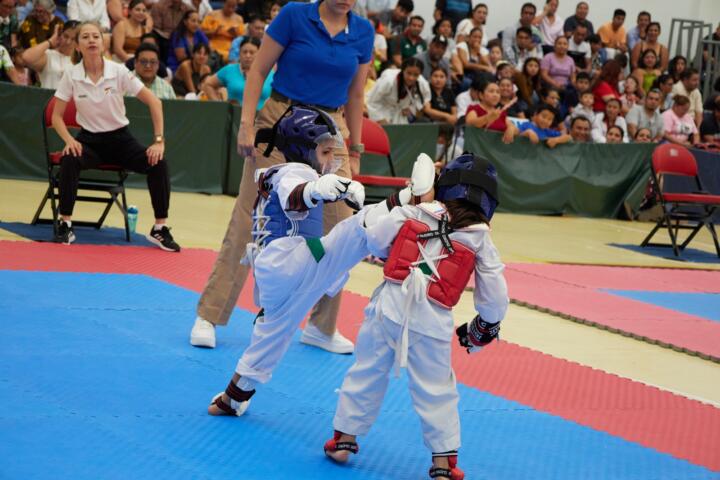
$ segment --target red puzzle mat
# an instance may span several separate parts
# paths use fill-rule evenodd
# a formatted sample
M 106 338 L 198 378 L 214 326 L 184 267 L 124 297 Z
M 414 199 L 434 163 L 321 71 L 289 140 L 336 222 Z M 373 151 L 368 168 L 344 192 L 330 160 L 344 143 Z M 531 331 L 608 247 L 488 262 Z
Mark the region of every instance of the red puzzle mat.
M 506 272 L 511 298 L 517 303 L 646 341 L 689 353 L 720 362 L 720 323 L 697 316 L 635 300 L 614 295 L 602 290 L 633 290 L 663 292 L 720 293 L 720 272 L 695 270 L 540 264 L 508 264 Z
M 459 381 L 467 385 L 578 423 L 672 455 L 720 472 L 720 409 L 693 400 L 507 342 L 499 342 L 490 346 L 479 356 L 470 356 L 456 346 L 453 364 Z M 23 242 L 0 241 L 0 270 L 95 272 L 146 274 L 198 292 L 202 289 L 212 268 L 216 253 L 209 250 L 186 249 L 179 254 L 164 253 L 155 248 L 99 246 L 68 246 Z M 367 298 L 346 292 L 343 297 L 340 328 L 354 339 L 362 321 Z M 515 280 L 518 275 L 535 276 L 535 284 L 542 280 L 544 293 L 549 277 L 537 278 L 537 274 L 550 273 L 542 270 L 535 272 L 508 267 L 510 287 L 521 292 L 529 288 L 529 279 Z M 250 282 L 246 282 L 239 304 L 246 309 L 251 307 Z M 703 282 L 695 282 L 695 288 L 703 288 Z M 188 312 L 188 324 L 195 313 Z M 598 282 L 605 277 L 592 277 Z M 603 283 L 591 283 L 600 287 Z

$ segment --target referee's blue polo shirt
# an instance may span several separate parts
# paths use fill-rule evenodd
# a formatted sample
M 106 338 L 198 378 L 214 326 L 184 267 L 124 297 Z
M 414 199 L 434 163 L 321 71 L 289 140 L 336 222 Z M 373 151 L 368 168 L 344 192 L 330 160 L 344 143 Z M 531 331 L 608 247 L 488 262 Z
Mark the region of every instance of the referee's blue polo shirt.
M 299 102 L 337 108 L 347 103 L 349 87 L 359 65 L 367 63 L 371 60 L 374 40 L 374 32 L 370 23 L 365 19 L 351 12 L 348 15 L 348 27 L 334 37 L 330 36 L 319 16 L 319 2 L 310 4 L 291 2 L 282 8 L 265 33 L 285 48 L 277 62 L 277 70 L 274 77 L 272 88 L 284 96 Z

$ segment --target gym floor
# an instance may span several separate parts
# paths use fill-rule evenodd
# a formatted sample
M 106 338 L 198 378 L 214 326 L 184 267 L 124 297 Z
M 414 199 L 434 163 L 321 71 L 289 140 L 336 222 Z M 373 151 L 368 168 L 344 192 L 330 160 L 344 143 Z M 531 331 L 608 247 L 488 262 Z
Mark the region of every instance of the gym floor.
M 407 392 L 405 376 L 392 381 L 380 418 L 368 436 L 359 439 L 360 453 L 343 467 L 324 459 L 321 446 L 331 434 L 336 390 L 354 357 L 333 355 L 295 342 L 271 382 L 260 390 L 243 418 L 214 418 L 204 413 L 210 398 L 225 387 L 238 356 L 249 340 L 254 312 L 248 283 L 228 327 L 218 329 L 218 348 L 211 350 L 193 348 L 187 343 L 197 300 L 211 270 L 234 203 L 233 197 L 173 192 L 170 223 L 182 253 L 163 253 L 136 234 L 130 244 L 124 241 L 121 216 L 114 208 L 102 230 L 76 228 L 77 242 L 70 246 L 52 244 L 50 226 L 28 226 L 46 186 L 41 182 L 0 180 L 0 303 L 4 308 L 4 344 L 0 352 L 0 478 L 315 478 L 402 479 L 426 478 L 430 462 Z M 462 447 L 458 461 L 469 479 L 662 478 L 681 479 L 720 478 L 720 264 L 707 231 L 702 232 L 678 260 L 669 249 L 639 249 L 652 224 L 599 219 L 497 214 L 493 220 L 493 239 L 504 261 L 512 302 L 499 341 L 472 357 L 457 347 L 452 358 L 461 393 Z M 367 299 L 382 278 L 380 267 L 363 262 L 352 271 L 343 299 L 338 328 L 354 339 Z M 129 189 L 128 202 L 139 206 L 138 233 L 150 231 L 152 212 L 147 191 Z M 467 321 L 473 314 L 471 292 L 466 293 L 455 310 L 456 323 Z M 74 219 L 95 219 L 98 207 L 78 204 Z

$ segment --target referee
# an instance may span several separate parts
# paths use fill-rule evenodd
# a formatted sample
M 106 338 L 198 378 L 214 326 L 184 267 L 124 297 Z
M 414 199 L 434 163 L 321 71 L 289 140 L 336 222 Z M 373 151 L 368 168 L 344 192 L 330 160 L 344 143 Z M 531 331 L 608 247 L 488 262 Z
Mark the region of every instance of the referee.
M 349 151 L 344 145 L 334 153 L 342 162 L 338 175 L 350 178 L 353 172 L 358 173 L 360 156 L 364 148 L 361 143 L 362 115 L 365 84 L 372 55 L 374 33 L 371 23 L 351 12 L 356 0 L 323 0 L 316 3 L 288 2 L 267 29 L 259 50 L 246 76 L 241 123 L 237 134 L 238 150 L 245 159 L 238 197 L 214 268 L 198 304 L 197 315 L 190 337 L 191 345 L 214 348 L 216 344 L 215 326 L 227 324 L 248 274 L 248 268 L 239 263 L 250 237 L 252 222 L 251 215 L 257 192 L 254 176 L 256 170 L 285 162 L 284 156 L 275 149 L 268 158 L 262 155 L 264 148 L 255 150 L 255 129 L 272 127 L 283 115 L 291 104 L 304 103 L 328 112 L 349 144 Z M 339 293 L 334 297 L 324 296 L 313 309 L 300 341 L 334 353 L 347 354 L 353 351 L 353 344 L 337 330 L 336 323 L 341 297 Z M 324 205 L 324 233 L 351 214 L 350 208 L 340 202 Z M 275 64 L 277 69 L 273 77 L 271 94 L 256 117 L 256 109 L 265 82 Z
M 146 175 L 156 222 L 146 238 L 165 251 L 180 252 L 180 247 L 174 240 L 166 223 L 168 215 L 170 192 L 169 172 L 164 156 L 164 148 L 162 103 L 133 75 L 124 66 L 103 58 L 103 38 L 100 26 L 89 21 L 80 25 L 77 32 L 77 49 L 73 58 L 74 66 L 65 72 L 55 93 L 56 102 L 52 117 L 52 124 L 65 143 L 60 169 L 59 208 L 61 219 L 56 238 L 57 243 L 71 244 L 75 239 L 71 218 L 78 188 L 80 171 L 102 165 L 114 165 Z M 135 96 L 149 107 L 153 125 L 155 142 L 146 149 L 130 133 L 128 127 L 129 122 L 125 114 L 124 97 L 126 93 Z M 76 139 L 71 136 L 63 119 L 67 103 L 72 99 L 76 103 L 77 121 L 82 128 Z

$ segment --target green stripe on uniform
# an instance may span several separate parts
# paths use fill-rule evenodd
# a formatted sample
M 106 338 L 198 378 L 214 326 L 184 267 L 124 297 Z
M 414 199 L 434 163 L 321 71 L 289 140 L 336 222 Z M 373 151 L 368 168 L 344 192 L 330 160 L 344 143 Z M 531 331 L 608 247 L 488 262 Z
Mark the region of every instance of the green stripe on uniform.
M 325 255 L 325 251 L 320 239 L 321 238 L 306 238 L 306 243 L 309 249 L 315 260 L 319 263 L 324 256 Z

